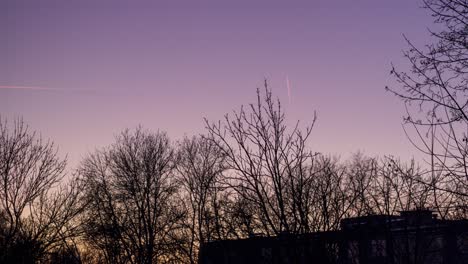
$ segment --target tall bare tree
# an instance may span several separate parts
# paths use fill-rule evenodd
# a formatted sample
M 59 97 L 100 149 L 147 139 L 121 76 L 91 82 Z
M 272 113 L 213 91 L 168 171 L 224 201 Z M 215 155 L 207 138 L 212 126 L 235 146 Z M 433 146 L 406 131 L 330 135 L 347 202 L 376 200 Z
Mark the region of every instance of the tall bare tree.
M 56 148 L 52 142 L 43 140 L 28 128 L 21 119 L 16 119 L 11 126 L 5 120 L 0 120 L 0 213 L 1 217 L 0 242 L 0 262 L 5 263 L 19 261 L 44 261 L 48 259 L 53 251 L 60 247 L 73 246 L 73 240 L 78 234 L 79 225 L 76 221 L 80 212 L 82 204 L 80 200 L 79 189 L 76 181 L 71 180 L 59 186 L 59 181 L 63 180 L 66 161 L 58 156 Z
M 226 219 L 225 208 L 223 202 L 225 196 L 222 181 L 222 173 L 226 170 L 225 161 L 225 157 L 217 145 L 211 141 L 201 136 L 186 138 L 179 144 L 179 159 L 177 170 L 179 175 L 180 189 L 180 193 L 187 208 L 187 212 L 185 225 L 188 239 L 188 255 L 190 259 L 190 263 L 198 263 L 198 247 L 207 241 L 223 239 L 229 237 L 229 228 L 226 227 L 226 223 L 231 220 Z
M 165 133 L 149 133 L 138 127 L 134 132 L 127 130 L 120 134 L 113 145 L 88 156 L 81 165 L 80 172 L 85 182 L 85 190 L 89 204 L 85 221 L 87 228 L 88 242 L 92 244 L 102 255 L 104 262 L 109 263 L 168 263 L 177 261 L 179 244 L 177 233 L 179 223 L 184 213 L 180 208 L 175 195 L 177 191 L 175 176 L 176 155 Z
M 409 50 L 404 53 L 412 68 L 406 71 L 399 71 L 394 66 L 391 72 L 400 84 L 399 88 L 387 88 L 405 102 L 408 115 L 405 119 L 405 131 L 410 139 L 412 144 L 429 157 L 427 161 L 430 166 L 428 173 L 420 180 L 425 184 L 432 187 L 435 192 L 442 192 L 449 193 L 458 202 L 452 203 L 452 213 L 467 215 L 466 199 L 468 199 L 468 81 L 468 2 L 464 0 L 423 0 L 424 6 L 430 11 L 436 22 L 443 29 L 431 32 L 434 42 L 421 49 L 417 47 L 408 39 Z
M 270 90 L 265 82 L 264 94 L 257 90 L 257 103 L 249 105 L 247 110 L 243 106 L 239 112 L 234 112 L 233 116 L 226 115 L 223 122 L 213 123 L 205 122 L 210 138 L 221 150 L 226 157 L 226 163 L 230 172 L 226 176 L 230 186 L 235 192 L 238 199 L 250 205 L 255 213 L 251 217 L 251 221 L 262 227 L 258 230 L 267 235 L 277 235 L 284 232 L 300 233 L 309 231 L 310 225 L 308 215 L 309 209 L 306 201 L 313 176 L 311 171 L 314 154 L 308 150 L 306 145 L 316 118 L 315 113 L 312 114 L 312 125 L 303 131 L 299 128 L 298 123 L 289 131 L 287 127 L 284 113 L 280 103 L 273 98 Z

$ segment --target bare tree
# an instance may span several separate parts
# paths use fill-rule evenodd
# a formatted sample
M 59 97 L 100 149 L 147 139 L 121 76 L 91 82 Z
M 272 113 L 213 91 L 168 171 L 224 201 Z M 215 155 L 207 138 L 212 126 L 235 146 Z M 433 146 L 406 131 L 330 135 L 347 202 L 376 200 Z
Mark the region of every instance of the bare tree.
M 186 222 L 185 224 L 188 240 L 187 254 L 191 263 L 197 263 L 199 246 L 207 241 L 223 239 L 229 237 L 229 232 L 225 225 L 228 220 L 224 220 L 225 216 L 224 210 L 226 209 L 222 204 L 224 189 L 221 183 L 222 178 L 222 174 L 226 168 L 224 163 L 225 157 L 217 145 L 203 137 L 199 137 L 185 138 L 179 145 L 179 160 L 177 168 L 181 188 L 180 193 L 187 208 Z
M 286 125 L 285 116 L 279 101 L 275 101 L 265 81 L 265 89 L 263 94 L 257 89 L 257 103 L 249 105 L 248 110 L 243 108 L 238 112 L 234 112 L 233 116 L 226 115 L 224 122 L 212 123 L 206 121 L 209 137 L 221 150 L 226 157 L 226 161 L 229 171 L 226 177 L 231 188 L 235 191 L 237 198 L 251 206 L 253 214 L 250 221 L 262 227 L 256 231 L 269 235 L 276 235 L 286 232 L 297 233 L 308 232 L 310 228 L 308 213 L 309 209 L 305 202 L 309 193 L 313 176 L 310 169 L 315 155 L 307 149 L 306 144 L 316 119 L 315 112 L 312 116 L 312 125 L 303 131 L 299 129 L 298 122 L 289 132 Z
M 58 157 L 57 150 L 52 142 L 48 141 L 44 142 L 35 132 L 30 132 L 28 126 L 20 119 L 16 119 L 10 127 L 5 120 L 0 120 L 0 211 L 2 224 L 0 231 L 0 262 L 24 261 L 28 258 L 32 261 L 47 260 L 50 254 L 59 247 L 70 246 L 72 241 L 78 234 L 78 226 L 76 221 L 80 212 L 79 189 L 73 180 L 59 187 L 58 183 L 63 179 L 66 161 Z
M 357 217 L 372 214 L 374 213 L 374 209 L 370 202 L 371 198 L 369 195 L 369 190 L 373 180 L 377 174 L 378 168 L 378 160 L 375 158 L 370 158 L 365 156 L 361 153 L 355 153 L 345 166 L 347 169 L 346 184 L 348 192 L 355 197 L 354 201 L 351 205 L 348 217 L 349 216 Z
M 422 179 L 426 172 L 418 166 L 414 160 L 405 163 L 391 156 L 380 158 L 373 158 L 364 156 L 360 153 L 354 155 L 351 161 L 346 165 L 347 169 L 346 184 L 350 193 L 349 197 L 355 197 L 348 216 L 359 216 L 375 214 L 388 215 L 394 215 L 401 211 L 425 209 L 430 207 L 436 210 L 441 208 L 432 202 L 434 193 L 432 188 L 424 183 Z
M 39 256 L 44 256 L 52 262 L 51 258 L 59 256 L 67 257 L 71 262 L 72 258 L 75 264 L 81 262 L 79 247 L 81 237 L 83 233 L 81 222 L 81 214 L 86 205 L 86 201 L 83 200 L 81 189 L 81 183 L 79 179 L 74 177 L 66 182 L 63 182 L 52 191 L 41 195 L 35 202 L 28 207 L 28 215 L 23 222 L 23 234 L 31 240 L 40 242 L 40 247 L 36 249 Z
M 468 196 L 468 135 L 468 77 L 468 3 L 463 0 L 423 0 L 424 5 L 432 14 L 436 22 L 444 28 L 438 32 L 430 31 L 435 43 L 426 45 L 425 49 L 418 48 L 406 38 L 410 48 L 404 54 L 412 67 L 407 71 L 398 71 L 394 66 L 391 72 L 402 86 L 398 88 L 386 88 L 404 101 L 408 115 L 405 119 L 405 130 L 412 144 L 429 157 L 427 161 L 431 167 L 420 181 L 433 188 L 435 192 L 449 193 L 456 202 L 451 204 L 453 214 L 458 214 L 463 211 L 466 218 L 466 200 Z
M 126 130 L 116 138 L 116 143 L 107 148 L 90 155 L 83 161 L 80 170 L 85 182 L 85 191 L 89 203 L 85 223 L 87 227 L 88 242 L 101 253 L 104 261 L 108 263 L 167 263 L 177 261 L 179 257 L 179 244 L 177 232 L 179 223 L 184 213 L 178 205 L 180 204 L 175 195 L 177 191 L 174 172 L 176 163 L 175 154 L 166 134 L 160 132 L 153 134 L 138 128 L 133 132 Z
M 341 165 L 337 158 L 328 157 L 321 155 L 311 168 L 311 185 L 308 189 L 310 198 L 308 199 L 309 209 L 308 214 L 312 224 L 310 232 L 337 230 L 340 226 L 340 222 L 344 217 L 348 216 L 351 205 L 353 206 L 356 195 L 355 193 L 349 192 L 349 188 L 346 184 L 346 166 Z

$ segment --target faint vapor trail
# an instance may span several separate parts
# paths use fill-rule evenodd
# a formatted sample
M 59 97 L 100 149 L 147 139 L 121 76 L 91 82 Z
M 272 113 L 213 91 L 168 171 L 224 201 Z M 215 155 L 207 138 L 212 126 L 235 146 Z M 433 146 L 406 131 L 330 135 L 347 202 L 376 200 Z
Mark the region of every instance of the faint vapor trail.
M 41 91 L 58 93 L 63 94 L 75 94 L 73 95 L 80 94 L 84 94 L 82 95 L 89 94 L 96 95 L 96 91 L 95 90 L 83 89 L 63 89 L 46 87 L 38 86 L 27 86 L 7 85 L 0 85 L 0 90 L 14 90 L 35 91 Z
M 46 91 L 60 91 L 60 89 L 51 88 L 47 87 L 29 86 L 10 86 L 0 85 L 0 89 L 5 89 L 28 90 Z
M 286 82 L 288 93 L 288 99 L 290 105 L 291 103 L 291 89 L 289 79 L 287 74 L 286 77 Z

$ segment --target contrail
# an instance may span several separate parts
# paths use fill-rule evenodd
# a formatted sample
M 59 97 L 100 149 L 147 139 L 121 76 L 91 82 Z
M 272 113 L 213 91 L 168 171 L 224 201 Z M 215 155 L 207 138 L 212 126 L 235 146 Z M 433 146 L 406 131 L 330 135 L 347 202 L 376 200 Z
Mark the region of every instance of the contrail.
M 286 77 L 286 82 L 288 93 L 288 99 L 290 105 L 291 103 L 291 89 L 289 79 L 287 74 Z
M 64 89 L 47 87 L 37 86 L 27 86 L 7 85 L 0 85 L 0 90 L 4 89 L 5 90 L 21 90 L 38 91 L 42 91 L 59 93 L 70 94 L 91 94 L 96 95 L 96 91 L 95 90 L 83 89 Z
M 0 85 L 0 89 L 8 89 L 25 90 L 30 90 L 47 91 L 60 91 L 60 89 L 46 87 L 32 86 L 10 86 Z

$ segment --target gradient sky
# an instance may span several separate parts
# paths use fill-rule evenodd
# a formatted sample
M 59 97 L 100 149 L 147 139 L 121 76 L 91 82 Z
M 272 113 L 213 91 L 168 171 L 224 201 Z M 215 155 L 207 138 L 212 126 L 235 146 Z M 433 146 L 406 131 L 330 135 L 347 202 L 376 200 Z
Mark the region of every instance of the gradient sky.
M 384 90 L 385 85 L 396 86 L 389 73 L 392 63 L 406 67 L 401 51 L 406 48 L 402 33 L 420 46 L 430 41 L 427 28 L 433 26 L 431 17 L 417 0 L 369 0 L 253 1 L 135 1 L 97 0 L 93 1 L 1 0 L 0 8 L 0 113 L 3 118 L 23 117 L 30 127 L 56 142 L 62 155 L 68 154 L 71 166 L 75 166 L 86 153 L 111 143 L 118 132 L 125 128 L 132 128 L 140 124 L 149 129 L 167 131 L 173 140 L 204 131 L 203 116 L 215 122 L 225 114 L 255 100 L 255 89 L 261 86 L 264 78 L 268 79 L 274 94 L 282 99 L 289 121 L 301 120 L 304 125 L 310 123 L 313 111 L 317 111 L 318 119 L 309 145 L 313 150 L 347 157 L 350 153 L 361 151 L 369 155 L 396 155 L 405 159 L 419 155 L 405 137 L 401 126 L 404 109 L 402 103 Z M 288 102 L 287 77 L 291 87 L 291 103 Z

